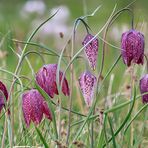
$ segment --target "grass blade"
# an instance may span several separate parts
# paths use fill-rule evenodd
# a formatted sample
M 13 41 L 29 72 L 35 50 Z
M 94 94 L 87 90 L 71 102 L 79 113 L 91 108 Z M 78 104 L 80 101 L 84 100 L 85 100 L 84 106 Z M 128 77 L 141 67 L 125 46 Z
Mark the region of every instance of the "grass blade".
M 40 139 L 44 145 L 45 148 L 48 148 L 49 147 L 47 143 L 46 142 L 46 141 L 42 135 L 42 134 L 38 128 L 36 126 L 35 128 L 36 130 L 40 138 Z
M 116 144 L 114 132 L 112 127 L 112 123 L 110 117 L 108 117 L 108 119 L 110 127 L 113 140 L 113 147 L 116 148 Z
M 8 128 L 8 133 L 9 143 L 11 147 L 12 145 L 12 140 L 11 142 L 12 136 L 12 131 L 11 124 L 9 116 L 7 116 L 7 120 Z

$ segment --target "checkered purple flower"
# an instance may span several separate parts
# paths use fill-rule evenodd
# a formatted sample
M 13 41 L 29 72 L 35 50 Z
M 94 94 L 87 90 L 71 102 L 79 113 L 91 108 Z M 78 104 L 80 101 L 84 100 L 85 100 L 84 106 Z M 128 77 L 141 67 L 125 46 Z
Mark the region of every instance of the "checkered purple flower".
M 121 48 L 122 48 L 121 52 L 124 63 L 128 66 L 132 65 L 131 64 L 131 62 L 138 64 L 143 64 L 144 56 L 144 37 L 142 33 L 141 35 L 141 33 L 137 31 L 132 29 L 133 30 L 130 30 L 122 34 L 121 43 Z
M 22 108 L 24 116 L 25 122 L 28 128 L 32 120 L 35 124 L 39 124 L 41 121 L 43 117 L 43 114 L 45 114 L 46 118 L 49 118 L 47 119 L 52 120 L 52 116 L 49 108 L 48 107 L 47 103 L 46 102 L 43 98 L 41 94 L 36 89 L 32 89 L 28 91 L 23 94 L 22 99 Z
M 41 68 L 40 69 L 37 73 L 36 76 L 36 80 L 37 82 L 44 91 L 52 98 L 53 98 L 56 93 L 58 96 L 58 91 L 56 82 L 56 78 L 57 64 L 47 64 L 49 65 L 45 65 Z M 64 76 L 64 79 L 62 85 L 62 91 L 65 96 L 69 96 L 70 92 L 68 84 L 68 82 Z M 60 84 L 62 79 L 63 74 L 64 73 L 60 71 L 59 74 L 59 76 Z
M 141 94 L 148 92 L 148 74 L 147 74 L 143 76 L 140 81 L 140 90 Z M 148 94 L 146 94 L 142 96 L 142 99 L 143 103 L 148 103 Z
M 8 92 L 6 87 L 0 80 L 0 113 L 2 109 L 5 105 L 5 99 L 7 102 L 8 98 Z
M 92 105 L 94 94 L 96 84 L 97 80 L 95 76 L 88 71 L 87 71 L 83 73 L 82 73 L 79 79 L 79 84 L 84 98 L 85 102 L 87 105 L 88 106 L 90 107 Z
M 85 47 L 85 52 L 89 62 L 90 67 L 94 70 L 96 69 L 97 60 L 98 54 L 98 49 L 99 43 L 97 38 L 95 38 L 94 37 L 93 35 L 89 34 L 87 34 L 86 37 L 85 37 L 83 42 L 82 43 L 83 47 L 84 46 L 93 38 L 94 38 L 91 42 Z

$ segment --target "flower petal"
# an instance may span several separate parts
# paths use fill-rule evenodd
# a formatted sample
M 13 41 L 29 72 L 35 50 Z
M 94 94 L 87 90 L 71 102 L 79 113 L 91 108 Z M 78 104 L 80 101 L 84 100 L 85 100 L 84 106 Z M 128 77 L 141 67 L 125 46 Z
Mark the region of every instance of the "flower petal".
M 148 92 L 148 74 L 147 74 L 143 76 L 140 81 L 140 90 L 141 94 Z M 143 103 L 148 103 L 148 94 L 144 95 L 143 94 L 142 99 Z
M 130 66 L 132 61 L 134 62 L 132 63 L 143 64 L 144 54 L 144 37 L 141 33 L 137 31 L 132 29 L 133 30 L 130 30 L 122 34 L 121 43 L 121 48 L 122 48 L 121 52 L 124 63 L 128 66 Z
M 5 99 L 6 99 L 7 102 L 8 98 L 8 92 L 6 87 L 0 80 L 0 113 L 2 109 L 5 105 Z M 5 98 L 4 98 L 4 97 L 5 97 Z
M 93 35 L 89 34 L 88 33 L 86 37 L 85 37 L 83 42 L 82 43 L 84 47 L 93 37 L 94 39 L 85 47 L 85 52 L 89 62 L 90 66 L 93 70 L 95 70 L 97 62 L 98 53 L 98 49 L 99 43 L 97 38 L 96 37 L 95 39 Z
M 50 113 L 50 109 L 48 108 L 47 104 L 44 100 L 40 93 L 36 89 L 32 89 L 23 94 L 22 106 L 25 122 L 28 128 L 32 120 L 35 124 L 39 124 L 41 121 L 43 117 L 43 113 L 45 114 L 47 118 L 51 120 L 52 118 Z
M 95 76 L 88 71 L 87 71 L 83 73 L 82 73 L 79 79 L 79 83 L 84 99 L 87 105 L 88 106 L 90 107 L 92 105 L 94 93 L 96 82 L 97 80 Z
M 53 98 L 56 93 L 58 96 L 58 90 L 56 82 L 56 78 L 57 64 L 49 64 L 44 66 L 38 71 L 38 73 L 36 75 L 36 80 L 37 82 L 44 91 L 52 98 Z M 70 92 L 69 88 L 68 83 L 65 77 L 64 76 L 64 80 L 62 84 L 62 91 L 65 96 L 67 96 L 65 95 L 69 96 L 69 90 Z M 60 71 L 59 73 L 60 83 L 61 83 L 62 78 L 63 74 L 64 73 Z

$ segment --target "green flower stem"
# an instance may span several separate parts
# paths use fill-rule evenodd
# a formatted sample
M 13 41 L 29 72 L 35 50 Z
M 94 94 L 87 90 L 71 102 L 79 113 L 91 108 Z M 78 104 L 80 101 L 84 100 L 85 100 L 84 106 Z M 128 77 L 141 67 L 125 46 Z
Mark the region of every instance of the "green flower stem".
M 110 125 L 111 132 L 113 139 L 113 147 L 116 148 L 117 147 L 116 144 L 115 137 L 112 124 L 111 119 L 108 115 L 109 126 Z

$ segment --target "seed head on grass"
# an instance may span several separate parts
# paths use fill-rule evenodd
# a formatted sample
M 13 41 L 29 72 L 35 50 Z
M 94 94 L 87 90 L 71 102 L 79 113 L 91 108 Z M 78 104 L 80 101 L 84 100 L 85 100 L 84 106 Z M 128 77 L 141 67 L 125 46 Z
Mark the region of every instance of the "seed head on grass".
M 40 69 L 37 73 L 36 76 L 36 80 L 37 82 L 44 91 L 52 98 L 53 98 L 56 93 L 58 96 L 58 93 L 59 95 L 57 86 L 56 82 L 56 78 L 57 64 L 47 64 L 49 65 L 45 65 L 42 67 Z M 62 86 L 62 91 L 65 96 L 69 96 L 70 92 L 68 84 L 68 82 L 64 76 L 64 80 Z M 63 76 L 63 72 L 60 71 L 59 74 L 60 83 L 61 83 L 62 77 Z
M 35 124 L 39 124 L 41 121 L 43 117 L 43 114 L 45 114 L 46 118 L 49 118 L 47 119 L 52 120 L 52 118 L 50 110 L 48 107 L 47 103 L 46 102 L 38 91 L 39 90 L 33 89 L 32 89 L 28 91 L 23 94 L 22 101 L 22 106 L 25 122 L 28 128 L 32 120 Z
M 141 35 L 141 33 L 137 31 L 132 29 L 133 30 L 130 30 L 122 34 L 121 43 L 121 48 L 122 48 L 121 52 L 124 63 L 128 66 L 132 65 L 131 64 L 131 62 L 138 64 L 143 64 L 144 56 L 144 37 L 142 33 Z

